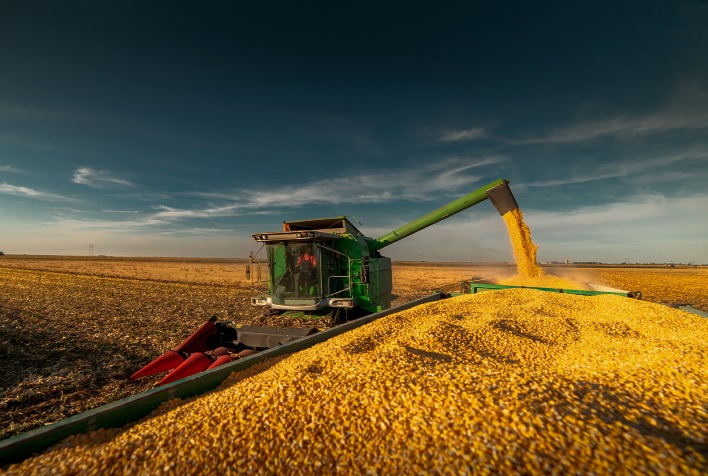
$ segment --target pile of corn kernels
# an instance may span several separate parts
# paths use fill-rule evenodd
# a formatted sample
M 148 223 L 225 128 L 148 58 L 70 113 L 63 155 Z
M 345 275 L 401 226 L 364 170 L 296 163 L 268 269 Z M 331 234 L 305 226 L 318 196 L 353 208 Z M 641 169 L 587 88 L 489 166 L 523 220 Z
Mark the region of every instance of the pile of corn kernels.
M 707 474 L 708 320 L 664 306 L 613 295 L 587 297 L 522 289 L 509 289 L 451 298 L 393 314 L 300 352 L 232 375 L 218 390 L 190 401 L 168 401 L 152 415 L 126 428 L 73 436 L 41 455 L 7 469 L 8 474 L 56 473 L 61 474 L 310 474 L 431 474 L 499 473 L 560 474 Z
M 518 275 L 498 281 L 502 285 L 517 286 L 536 287 L 558 289 L 587 290 L 592 289 L 588 286 L 563 277 L 543 273 L 545 274 L 531 278 L 524 278 Z

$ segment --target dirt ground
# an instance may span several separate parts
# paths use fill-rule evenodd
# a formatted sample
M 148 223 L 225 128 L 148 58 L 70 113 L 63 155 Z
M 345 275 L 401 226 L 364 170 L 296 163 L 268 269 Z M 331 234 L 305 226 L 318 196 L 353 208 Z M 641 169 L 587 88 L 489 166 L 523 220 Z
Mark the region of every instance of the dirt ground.
M 253 325 L 312 325 L 308 322 L 276 322 L 248 304 L 250 297 L 258 292 L 246 278 L 245 261 L 222 259 L 148 259 L 93 257 L 72 258 L 60 257 L 1 256 L 0 263 L 0 356 L 3 360 L 3 371 L 0 375 L 0 440 L 151 388 L 162 376 L 155 376 L 134 382 L 128 379 L 132 373 L 167 350 L 173 348 L 211 316 Z M 546 271 L 584 283 L 593 282 L 631 291 L 641 290 L 645 300 L 667 304 L 688 303 L 708 312 L 708 267 L 639 267 L 631 268 L 554 266 Z M 459 292 L 461 281 L 477 277 L 503 279 L 514 275 L 516 270 L 512 265 L 482 265 L 462 263 L 416 263 L 400 262 L 393 265 L 395 306 L 435 291 Z

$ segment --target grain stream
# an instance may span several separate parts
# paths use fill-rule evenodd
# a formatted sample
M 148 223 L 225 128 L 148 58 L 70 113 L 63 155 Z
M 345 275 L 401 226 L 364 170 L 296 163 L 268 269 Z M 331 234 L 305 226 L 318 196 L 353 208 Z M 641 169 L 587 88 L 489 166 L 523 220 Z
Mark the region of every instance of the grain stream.
M 522 278 L 533 278 L 543 275 L 543 270 L 538 266 L 536 258 L 537 246 L 532 239 L 530 230 L 524 220 L 523 213 L 518 207 L 505 213 L 503 216 L 508 231 L 519 276 Z

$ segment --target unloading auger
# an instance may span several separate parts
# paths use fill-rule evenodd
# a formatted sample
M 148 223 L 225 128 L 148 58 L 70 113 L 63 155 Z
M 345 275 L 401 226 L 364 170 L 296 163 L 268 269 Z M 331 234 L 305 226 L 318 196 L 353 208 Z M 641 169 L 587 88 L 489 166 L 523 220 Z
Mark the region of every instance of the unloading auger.
M 282 231 L 253 234 L 254 241 L 262 243 L 267 259 L 267 294 L 251 298 L 251 304 L 280 313 L 307 313 L 311 315 L 343 315 L 348 318 L 381 311 L 390 308 L 392 299 L 392 283 L 391 260 L 381 255 L 379 250 L 483 201 L 489 199 L 501 215 L 519 207 L 505 179 L 498 179 L 376 239 L 367 237 L 344 216 L 284 222 Z M 279 329 L 268 327 L 241 326 L 232 321 L 221 322 L 213 316 L 176 348 L 165 353 L 131 376 L 134 379 L 172 370 L 157 385 L 162 385 L 223 364 L 259 351 L 299 339 L 317 332 L 318 328 L 297 328 Z M 260 264 L 251 260 L 246 272 L 250 276 L 261 275 Z

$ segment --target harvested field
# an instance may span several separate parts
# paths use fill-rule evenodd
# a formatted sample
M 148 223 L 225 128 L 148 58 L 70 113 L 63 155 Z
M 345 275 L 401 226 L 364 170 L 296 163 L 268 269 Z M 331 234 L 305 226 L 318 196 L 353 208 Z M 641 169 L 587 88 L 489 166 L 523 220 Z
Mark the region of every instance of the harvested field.
M 204 260 L 22 257 L 2 256 L 0 260 L 0 354 L 5 371 L 0 376 L 0 438 L 11 436 L 151 388 L 160 376 L 133 382 L 127 379 L 132 373 L 165 351 L 175 346 L 211 315 L 257 325 L 269 324 L 247 303 L 253 292 L 245 279 L 245 263 L 237 260 Z M 628 290 L 642 290 L 646 300 L 661 303 L 688 302 L 707 312 L 708 268 L 578 268 L 561 266 L 546 269 L 548 273 L 566 276 L 581 282 L 596 282 Z M 394 292 L 399 296 L 393 304 L 399 304 L 436 290 L 459 291 L 461 281 L 476 276 L 510 278 L 517 272 L 514 265 L 475 265 L 460 263 L 394 263 Z
M 100 277 L 32 270 L 0 268 L 0 280 L 3 284 L 0 302 L 0 349 L 4 370 L 0 378 L 2 393 L 0 404 L 2 437 L 21 432 L 150 388 L 155 381 L 130 382 L 127 378 L 141 361 L 147 363 L 164 348 L 176 345 L 212 314 L 226 318 L 249 310 L 247 290 L 216 286 Z
M 31 269 L 94 276 L 118 277 L 162 281 L 220 285 L 246 287 L 250 286 L 245 276 L 246 261 L 241 259 L 159 258 L 71 257 L 55 256 L 4 256 L 0 261 L 0 267 L 20 269 Z

